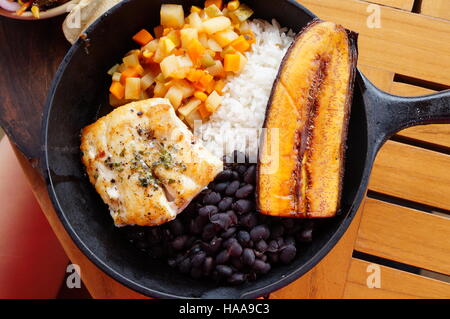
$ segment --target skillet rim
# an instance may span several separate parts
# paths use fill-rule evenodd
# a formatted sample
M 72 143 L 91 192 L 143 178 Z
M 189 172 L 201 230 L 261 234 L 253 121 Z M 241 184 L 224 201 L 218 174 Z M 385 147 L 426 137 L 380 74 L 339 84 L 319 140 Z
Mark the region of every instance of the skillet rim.
M 84 44 L 83 40 L 79 38 L 71 47 L 60 64 L 52 82 L 44 107 L 41 139 L 43 146 L 41 157 L 41 166 L 48 194 L 59 219 L 75 244 L 92 263 L 113 279 L 131 289 L 148 297 L 182 299 L 190 299 L 196 297 L 188 297 L 159 291 L 145 286 L 121 274 L 96 255 L 85 243 L 72 226 L 66 216 L 59 202 L 50 172 L 48 140 L 49 123 L 55 95 L 65 71 L 73 56 Z M 339 241 L 348 228 L 362 202 L 366 189 L 373 161 L 370 155 L 371 151 L 368 147 L 361 182 L 347 213 L 336 230 L 322 247 L 306 262 L 296 269 L 269 284 L 259 288 L 251 288 L 240 292 L 239 287 L 230 287 L 220 286 L 211 290 L 226 288 L 233 292 L 237 291 L 238 295 L 227 296 L 231 298 L 256 298 L 267 294 L 286 286 L 302 276 L 311 269 L 324 258 Z M 123 0 L 102 15 L 83 32 L 88 35 L 100 25 L 106 17 L 120 9 L 134 0 Z M 282 0 L 298 8 L 313 19 L 318 17 L 300 3 L 294 0 Z M 360 71 L 357 70 L 355 85 L 361 82 Z

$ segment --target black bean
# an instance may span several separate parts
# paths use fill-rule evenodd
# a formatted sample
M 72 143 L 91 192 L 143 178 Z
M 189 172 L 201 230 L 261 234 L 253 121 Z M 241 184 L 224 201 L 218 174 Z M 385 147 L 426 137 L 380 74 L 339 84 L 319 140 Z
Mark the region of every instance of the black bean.
M 222 211 L 226 211 L 230 209 L 233 202 L 233 199 L 230 197 L 224 197 L 217 205 L 217 207 Z
M 202 268 L 198 267 L 193 267 L 190 272 L 190 276 L 195 279 L 201 278 L 202 276 L 202 272 L 203 274 Z
M 219 213 L 212 216 L 211 215 L 210 222 L 216 226 L 216 230 L 218 230 L 222 229 L 227 230 L 229 227 L 231 223 L 231 219 L 229 215 L 225 213 Z
M 165 252 L 163 246 L 151 246 L 149 250 L 149 254 L 154 258 L 163 258 L 161 257 L 165 256 Z
M 253 208 L 253 202 L 249 200 L 243 199 L 239 199 L 239 200 L 232 204 L 232 209 L 239 214 L 244 214 L 250 212 Z
M 247 170 L 247 166 L 245 165 L 237 165 L 235 169 L 236 173 L 237 172 L 239 173 L 237 174 L 244 175 Z
M 218 273 L 218 274 L 224 277 L 228 277 L 232 275 L 233 273 L 233 272 L 232 268 L 226 265 L 218 265 L 217 264 L 216 269 Z
M 253 185 L 249 184 L 246 184 L 246 185 L 238 189 L 235 194 L 236 198 L 240 198 L 241 199 L 246 198 L 252 194 L 253 194 L 254 189 Z
M 252 266 L 255 261 L 255 255 L 253 249 L 247 248 L 246 247 L 243 251 L 242 255 L 241 257 L 242 261 L 245 265 Z
M 182 235 L 175 238 L 172 243 L 172 247 L 177 250 L 180 250 L 184 248 L 186 243 L 188 239 L 188 236 L 186 235 Z
M 216 176 L 215 181 L 222 182 L 230 180 L 232 176 L 232 171 L 227 169 L 221 172 Z
M 279 248 L 278 243 L 276 240 L 271 240 L 268 245 L 267 251 L 273 253 L 277 252 Z
M 249 243 L 251 239 L 250 234 L 246 231 L 245 231 L 242 230 L 237 233 L 236 238 L 239 242 L 241 245 L 245 246 Z
M 262 239 L 258 241 L 255 246 L 256 249 L 261 252 L 265 252 L 267 250 L 268 246 L 265 240 Z
M 237 229 L 234 227 L 230 227 L 229 229 L 224 232 L 220 235 L 222 238 L 227 239 L 234 235 Z
M 257 225 L 259 226 L 255 226 L 250 232 L 250 235 L 253 241 L 258 241 L 262 239 L 266 239 L 269 238 L 270 234 L 270 233 L 269 229 L 267 225 Z
M 223 246 L 224 248 L 228 248 L 235 243 L 237 243 L 238 242 L 236 238 L 232 237 L 233 238 L 230 238 L 223 242 Z
M 191 220 L 190 229 L 191 233 L 196 234 L 200 234 L 208 222 L 208 217 L 198 216 L 192 221 Z
M 263 255 L 259 256 L 259 260 L 260 259 L 265 262 L 266 262 L 268 258 L 266 254 L 261 254 Z
M 255 184 L 256 180 L 256 167 L 255 165 L 251 165 L 246 171 L 244 174 L 244 182 L 248 183 L 249 184 Z
M 252 267 L 257 273 L 265 274 L 266 273 L 269 271 L 270 271 L 271 265 L 261 260 L 257 259 L 256 259 Z
M 234 273 L 229 277 L 227 281 L 229 284 L 236 285 L 243 283 L 245 280 L 245 275 L 242 273 Z
M 240 216 L 239 222 L 241 225 L 249 229 L 250 229 L 256 226 L 258 221 L 258 220 L 255 214 L 249 213 L 247 214 L 246 214 L 241 217 Z
M 232 257 L 231 259 L 230 257 L 230 262 L 232 266 L 239 270 L 243 268 L 244 266 L 244 265 L 240 257 Z
M 239 181 L 232 181 L 227 187 L 225 191 L 225 194 L 228 196 L 234 196 L 234 195 L 239 188 L 240 184 Z
M 237 241 L 231 245 L 228 249 L 230 256 L 237 257 L 241 255 L 243 251 L 242 247 Z
M 215 260 L 217 264 L 224 264 L 228 261 L 230 256 L 228 250 L 223 250 L 216 256 Z
M 191 268 L 191 262 L 189 258 L 185 258 L 179 265 L 179 271 L 186 274 L 190 272 Z
M 238 218 L 236 214 L 233 210 L 230 210 L 225 213 L 229 216 L 231 224 L 232 225 L 236 225 L 238 222 Z
M 229 184 L 229 182 L 224 182 L 216 184 L 215 184 L 213 189 L 215 189 L 213 190 L 220 193 L 224 193 L 226 189 Z
M 205 275 L 209 275 L 212 270 L 214 263 L 213 258 L 211 257 L 206 257 L 206 258 L 203 265 L 203 271 Z
M 295 257 L 296 253 L 296 247 L 293 245 L 286 245 L 281 251 L 279 257 L 281 261 L 282 262 L 286 264 L 290 263 Z
M 180 219 L 175 219 L 168 224 L 169 228 L 174 236 L 178 236 L 183 234 L 184 230 L 184 228 L 183 224 Z
M 221 200 L 221 196 L 219 193 L 215 192 L 210 192 L 210 193 L 205 195 L 203 198 L 203 203 L 207 205 L 212 205 L 216 204 Z
M 232 175 L 231 179 L 234 180 L 239 181 L 239 173 L 235 171 L 232 171 Z
M 192 259 L 192 266 L 195 267 L 200 267 L 203 263 L 206 257 L 206 253 L 201 251 L 202 252 L 198 252 Z
M 220 248 L 222 244 L 222 238 L 215 237 L 209 242 L 202 242 L 201 245 L 202 249 L 209 255 L 212 255 L 216 253 Z
M 207 205 L 203 207 L 201 207 L 198 211 L 198 212 L 200 216 L 209 217 L 217 213 L 218 212 L 218 208 L 215 206 L 211 205 Z
M 216 235 L 217 231 L 215 225 L 211 223 L 208 223 L 203 229 L 202 235 L 202 239 L 206 241 L 208 241 L 210 240 Z

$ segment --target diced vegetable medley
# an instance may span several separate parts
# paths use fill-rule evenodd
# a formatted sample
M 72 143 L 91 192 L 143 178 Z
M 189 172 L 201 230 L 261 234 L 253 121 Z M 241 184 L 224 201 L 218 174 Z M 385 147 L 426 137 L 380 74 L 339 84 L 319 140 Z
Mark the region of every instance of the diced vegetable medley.
M 170 100 L 179 117 L 192 127 L 195 120 L 205 120 L 220 107 L 224 88 L 228 76 L 240 73 L 247 62 L 245 52 L 250 50 L 255 39 L 247 21 L 253 13 L 252 9 L 236 0 L 225 3 L 221 0 L 206 0 L 204 8 L 192 6 L 187 16 L 181 5 L 163 4 L 160 11 L 161 24 L 150 31 L 143 28 L 131 38 L 141 47 L 128 52 L 120 64 L 116 64 L 108 72 L 112 78 L 110 90 L 110 103 L 114 108 L 132 101 L 153 97 L 164 97 Z

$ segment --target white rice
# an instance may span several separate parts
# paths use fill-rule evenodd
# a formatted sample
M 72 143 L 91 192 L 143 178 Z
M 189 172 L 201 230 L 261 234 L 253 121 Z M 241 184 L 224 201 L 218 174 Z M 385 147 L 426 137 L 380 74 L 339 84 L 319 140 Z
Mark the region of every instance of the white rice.
M 247 53 L 248 62 L 243 71 L 238 75 L 228 79 L 228 82 L 224 89 L 224 97 L 221 105 L 217 112 L 212 115 L 209 121 L 202 124 L 195 131 L 195 135 L 202 139 L 206 148 L 217 156 L 229 155 L 233 150 L 237 150 L 250 156 L 251 162 L 256 162 L 258 139 L 264 120 L 266 108 L 273 84 L 284 56 L 293 39 L 294 34 L 286 29 L 280 28 L 279 24 L 273 19 L 271 23 L 261 20 L 253 20 L 249 25 L 255 34 L 256 42 L 252 46 L 252 51 Z

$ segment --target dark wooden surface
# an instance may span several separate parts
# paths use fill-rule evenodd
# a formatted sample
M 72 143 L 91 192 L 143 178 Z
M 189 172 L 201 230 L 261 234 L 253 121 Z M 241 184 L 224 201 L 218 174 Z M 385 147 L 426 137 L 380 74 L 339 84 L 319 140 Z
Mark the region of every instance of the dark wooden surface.
M 0 17 L 0 125 L 22 153 L 29 158 L 38 158 L 40 151 L 40 135 L 42 116 L 48 89 L 59 64 L 71 45 L 64 38 L 61 28 L 63 17 L 39 21 L 21 21 Z

